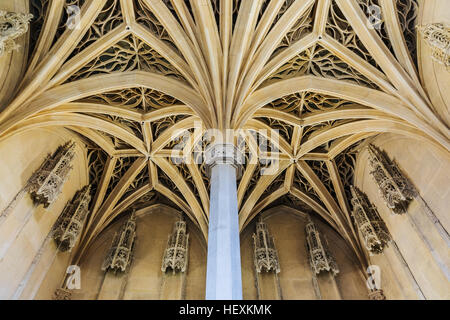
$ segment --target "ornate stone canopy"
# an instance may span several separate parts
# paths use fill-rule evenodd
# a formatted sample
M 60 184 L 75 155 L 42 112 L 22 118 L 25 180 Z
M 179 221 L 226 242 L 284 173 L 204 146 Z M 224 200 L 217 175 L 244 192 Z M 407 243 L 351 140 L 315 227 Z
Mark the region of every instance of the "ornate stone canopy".
M 77 254 L 79 258 L 91 241 L 126 209 L 162 197 L 178 207 L 207 235 L 209 211 L 209 181 L 204 162 L 197 161 L 196 147 L 203 147 L 201 138 L 207 129 L 242 129 L 256 133 L 239 140 L 246 159 L 238 186 L 239 221 L 242 230 L 263 209 L 280 202 L 302 207 L 317 213 L 346 239 L 358 256 L 363 260 L 362 247 L 350 218 L 349 199 L 356 151 L 360 142 L 385 131 L 408 135 L 449 149 L 448 127 L 436 114 L 420 82 L 417 65 L 415 20 L 418 14 L 418 0 L 229 0 L 200 0 L 192 1 L 170 0 L 32 0 L 32 14 L 29 63 L 18 93 L 0 114 L 0 140 L 36 127 L 62 126 L 82 136 L 89 150 L 90 180 L 94 194 L 91 214 Z M 258 148 L 262 130 L 278 129 L 277 136 L 269 135 L 265 153 Z M 261 175 L 260 171 L 274 163 L 273 157 L 279 158 L 275 174 Z M 68 6 L 78 6 L 79 11 L 66 11 Z M 76 21 L 69 29 L 66 25 L 68 20 Z M 173 132 L 183 132 L 174 139 Z

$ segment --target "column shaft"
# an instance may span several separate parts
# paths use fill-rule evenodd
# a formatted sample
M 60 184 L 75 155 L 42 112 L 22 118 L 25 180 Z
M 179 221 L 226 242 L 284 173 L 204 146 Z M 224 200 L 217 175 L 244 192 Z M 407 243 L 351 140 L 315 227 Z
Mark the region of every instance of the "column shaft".
M 240 259 L 240 244 L 238 214 L 237 196 L 236 167 L 227 163 L 221 164 L 212 165 L 211 172 L 210 209 L 209 226 L 207 266 L 206 299 L 211 300 L 242 300 L 242 295 L 241 264 Z

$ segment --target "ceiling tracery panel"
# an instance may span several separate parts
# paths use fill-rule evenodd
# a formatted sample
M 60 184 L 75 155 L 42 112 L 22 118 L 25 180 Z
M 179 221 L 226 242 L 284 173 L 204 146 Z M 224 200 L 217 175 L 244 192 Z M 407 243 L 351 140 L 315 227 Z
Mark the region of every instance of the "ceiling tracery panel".
M 202 1 L 140 0 L 67 0 L 63 3 L 31 0 L 30 7 L 35 17 L 31 24 L 30 65 L 17 96 L 0 115 L 0 140 L 24 129 L 22 125 L 31 123 L 33 127 L 56 122 L 85 136 L 89 142 L 89 174 L 96 200 L 89 233 L 98 234 L 115 217 L 128 208 L 163 200 L 183 210 L 205 234 L 208 219 L 210 182 L 201 152 L 209 142 L 198 138 L 196 122 L 201 123 L 201 137 L 205 129 L 245 128 L 247 132 L 238 143 L 245 156 L 242 175 L 238 182 L 238 192 L 241 228 L 264 208 L 276 204 L 283 204 L 318 213 L 344 236 L 355 250 L 359 250 L 358 243 L 347 230 L 354 227 L 342 218 L 347 209 L 341 206 L 338 197 L 346 198 L 353 179 L 355 152 L 352 144 L 393 127 L 399 132 L 412 133 L 449 148 L 448 133 L 433 114 L 417 78 L 417 74 L 399 54 L 398 47 L 410 53 L 412 63 L 417 64 L 415 25 L 418 13 L 417 0 L 309 0 Z M 66 10 L 69 5 L 81 7 L 78 28 L 66 28 L 69 14 Z M 279 157 L 278 169 L 270 177 L 260 173 L 275 163 L 274 157 Z M 290 94 L 282 93 L 287 84 L 296 88 Z M 396 13 L 386 11 L 386 2 L 397 9 Z M 263 133 L 264 129 L 278 130 L 278 135 Z M 93 237 L 85 236 L 81 252 Z M 82 114 L 77 123 L 66 121 Z M 381 18 L 369 24 L 377 11 Z M 103 152 L 99 143 L 99 137 L 105 140 Z M 337 176 L 345 189 L 339 190 Z M 252 104 L 260 99 L 265 102 L 257 106 Z M 92 121 L 84 126 L 81 119 Z M 86 97 L 84 91 L 93 88 Z M 400 35 L 391 30 L 402 30 Z
M 159 119 L 151 123 L 152 133 L 154 140 L 158 139 L 163 132 L 182 120 L 186 119 L 189 116 L 183 115 L 178 115 L 174 116 L 171 116 Z M 173 137 L 164 148 L 171 149 L 177 146 L 181 147 L 184 143 L 187 138 L 186 135 L 190 133 L 189 130 L 184 130 L 178 135 Z
M 314 188 L 310 183 L 304 176 L 300 171 L 296 170 L 294 175 L 293 186 L 295 188 L 306 194 L 310 197 L 317 203 L 323 207 L 325 207 L 321 200 L 320 196 L 319 196 Z
M 30 13 L 33 14 L 34 19 L 31 22 L 30 29 L 34 31 L 30 33 L 30 45 L 29 52 L 33 53 L 42 29 L 45 19 L 46 14 L 48 9 L 49 0 L 31 0 L 30 3 Z
M 333 184 L 332 179 L 325 162 L 324 161 L 310 160 L 306 160 L 306 162 L 311 168 L 320 180 L 324 185 L 327 190 L 331 195 L 333 198 L 337 199 Z
M 398 17 L 402 31 L 403 31 L 404 41 L 406 41 L 407 47 L 412 59 L 415 64 L 417 69 L 417 46 L 416 29 L 417 21 L 419 10 L 418 0 L 396 0 L 396 8 L 398 13 Z
M 133 0 L 134 12 L 136 16 L 136 22 L 143 25 L 150 31 L 152 35 L 163 41 L 173 49 L 178 52 L 179 52 L 171 37 L 161 22 L 157 19 L 155 15 L 148 7 L 145 0 Z M 167 4 L 170 4 L 169 0 L 164 2 Z M 170 6 L 171 11 L 173 12 L 173 8 L 174 7 Z
M 136 159 L 135 157 L 120 157 L 118 158 L 117 158 L 115 167 L 110 176 L 110 181 L 107 189 L 106 194 L 110 194 L 115 187 L 119 182 L 121 178 L 125 173 L 132 165 Z
M 119 203 L 120 203 L 131 195 L 138 190 L 143 187 L 150 184 L 150 176 L 149 172 L 148 167 L 144 167 L 142 170 L 130 184 L 126 190 L 122 197 L 118 202 Z
M 331 5 L 325 30 L 326 33 L 343 45 L 348 48 L 373 66 L 381 70 L 368 51 L 360 40 L 358 36 L 335 1 L 333 0 Z
M 283 171 L 283 172 L 279 174 L 271 184 L 266 188 L 262 194 L 261 193 L 260 199 L 263 199 L 273 194 L 284 186 L 286 178 L 286 170 Z
M 334 161 L 335 161 L 336 165 L 339 169 L 338 172 L 346 194 L 346 198 L 348 202 L 348 205 L 350 205 L 350 200 L 352 197 L 350 189 L 350 186 L 352 186 L 354 181 L 354 172 L 356 164 L 356 157 L 357 151 L 355 150 L 355 146 L 350 146 L 336 157 Z
M 89 180 L 91 187 L 92 194 L 96 194 L 105 166 L 107 158 L 107 155 L 101 148 L 96 147 L 88 149 L 88 159 L 89 167 Z
M 109 74 L 113 72 L 122 72 L 140 70 L 159 74 L 177 79 L 181 81 L 186 81 L 182 75 L 163 57 L 159 53 L 154 50 L 147 44 L 133 35 L 129 35 L 108 48 L 103 52 L 85 65 L 68 79 L 68 82 L 86 78 L 98 74 Z
M 120 0 L 106 0 L 108 1 L 103 1 L 105 4 L 90 27 L 69 57 L 69 59 L 73 57 L 94 43 L 103 36 L 110 32 L 124 22 Z M 66 25 L 68 22 L 68 18 L 66 8 L 71 5 L 76 5 L 80 10 L 84 10 L 83 5 L 85 4 L 89 5 L 89 1 L 83 0 L 66 0 L 66 2 L 58 29 L 61 31 L 61 35 L 56 34 L 56 40 L 65 32 L 67 31 Z
M 136 109 L 142 112 L 148 112 L 161 109 L 162 108 L 177 105 L 182 105 L 184 104 L 174 98 L 159 91 L 146 88 L 138 87 L 136 88 L 130 88 L 114 91 L 105 92 L 97 95 L 84 98 L 78 101 L 89 103 L 97 103 L 109 106 L 122 107 L 128 109 Z
M 388 33 L 387 29 L 387 25 L 385 21 L 385 13 L 384 13 L 379 0 L 368 0 L 370 1 L 362 0 L 357 0 L 362 10 L 366 15 L 367 18 L 372 20 L 374 29 L 378 35 L 383 41 L 386 46 L 391 52 L 395 57 L 395 54 Z
M 317 44 L 312 47 L 299 54 L 285 64 L 262 85 L 269 84 L 275 81 L 297 77 L 305 75 L 311 75 L 345 81 L 353 82 L 359 85 L 366 86 L 370 88 L 377 89 L 377 86 L 356 70 L 341 60 L 328 50 Z M 348 43 L 344 45 L 348 47 Z
M 310 6 L 306 13 L 300 18 L 296 22 L 289 32 L 283 37 L 283 39 L 276 50 L 273 53 L 271 57 L 272 58 L 290 46 L 294 43 L 300 40 L 313 31 L 316 3 L 314 3 L 313 6 Z M 280 17 L 284 11 L 280 10 Z M 276 23 L 276 21 L 273 22 Z

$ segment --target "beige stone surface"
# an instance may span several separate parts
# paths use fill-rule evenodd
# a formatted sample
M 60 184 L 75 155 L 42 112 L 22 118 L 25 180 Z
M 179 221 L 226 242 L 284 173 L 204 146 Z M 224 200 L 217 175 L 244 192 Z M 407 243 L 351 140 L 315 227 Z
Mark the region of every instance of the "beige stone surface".
M 41 206 L 36 207 L 32 202 L 29 195 L 25 195 L 0 226 L 0 297 L 4 299 L 18 298 L 23 299 L 33 299 L 40 285 L 49 271 L 53 272 L 52 281 L 58 281 L 54 274 L 60 274 L 67 265 L 67 254 L 56 254 L 56 247 L 52 242 L 48 242 L 42 249 L 42 258 L 35 258 L 51 228 L 67 202 L 71 199 L 77 190 L 88 183 L 86 157 L 86 152 L 82 143 L 78 143 L 73 167 L 68 180 L 64 185 L 62 192 L 56 201 L 49 208 L 45 209 Z M 74 136 L 64 129 L 39 129 L 15 136 L 3 142 L 0 146 L 0 173 L 2 177 L 2 184 L 0 184 L 0 212 L 5 209 L 18 191 L 23 187 L 30 176 L 41 164 L 48 153 L 53 153 L 59 145 L 63 144 Z M 41 290 L 47 297 L 51 296 L 55 288 L 47 287 L 48 291 Z M 19 287 L 23 287 L 23 292 Z
M 450 250 L 445 242 L 427 216 L 424 208 L 415 199 L 410 205 L 406 214 L 402 215 L 392 214 L 383 201 L 373 180 L 369 175 L 369 167 L 367 161 L 367 151 L 363 151 L 358 158 L 356 170 L 356 185 L 366 192 L 371 202 L 375 204 L 381 216 L 384 220 L 422 291 L 426 299 L 448 299 L 450 291 L 450 283 L 444 270 L 450 266 Z M 450 218 L 448 214 L 450 185 L 450 165 L 449 154 L 431 146 L 405 136 L 387 134 L 380 136 L 373 140 L 374 144 L 387 152 L 390 158 L 395 160 L 417 188 L 420 194 L 442 224 L 447 231 L 450 225 Z M 372 262 L 382 267 L 382 281 L 387 287 L 385 293 L 388 299 L 394 299 L 417 298 L 417 293 L 413 290 L 410 280 L 405 276 L 397 257 L 389 249 L 387 254 L 371 258 Z M 416 222 L 414 224 L 411 216 Z
M 15 40 L 16 44 L 20 45 L 19 49 L 13 51 L 0 57 L 0 112 L 9 103 L 15 92 L 19 84 L 26 69 L 28 60 L 29 32 Z M 25 0 L 0 0 L 0 10 L 22 13 L 29 13 L 29 1 Z
M 448 89 L 450 86 L 450 72 L 442 65 L 430 58 L 433 52 L 424 40 L 420 40 L 418 45 L 419 65 L 419 69 L 424 85 L 436 111 L 443 120 L 449 125 L 450 123 L 450 96 L 448 93 Z M 450 11 L 448 7 L 448 1 L 444 0 L 426 0 L 426 6 L 423 6 L 418 25 L 426 25 L 432 23 L 443 23 L 449 26 L 450 24 Z
M 135 249 L 132 262 L 128 274 L 124 275 L 106 274 L 100 269 L 114 234 L 120 227 L 126 217 L 122 217 L 115 222 L 96 239 L 80 263 L 82 278 L 82 288 L 73 295 L 73 299 L 130 299 L 145 300 L 172 299 L 204 299 L 206 272 L 206 247 L 199 231 L 192 223 L 188 222 L 187 228 L 189 235 L 189 247 L 188 268 L 184 277 L 178 273 L 173 275 L 171 270 L 168 275 L 162 275 L 161 264 L 168 237 L 173 229 L 173 223 L 179 219 L 178 210 L 162 205 L 156 205 L 151 207 L 137 211 L 137 223 Z
M 120 1 L 120 14 L 103 11 L 103 0 L 85 2 L 79 27 L 55 34 L 65 8 L 63 1 L 53 1 L 34 53 L 29 52 L 29 33 L 16 40 L 20 49 L 0 58 L 0 212 L 7 206 L 46 155 L 72 136 L 65 128 L 70 128 L 98 145 L 109 159 L 98 189 L 95 222 L 82 242 L 72 253 L 57 253 L 53 241 L 45 242 L 46 236 L 65 204 L 79 188 L 89 181 L 85 146 L 78 147 L 75 168 L 58 201 L 48 209 L 33 206 L 28 195 L 21 199 L 11 214 L 0 225 L 0 298 L 49 299 L 62 283 L 67 266 L 81 256 L 82 288 L 72 296 L 77 299 L 204 299 L 209 205 L 208 178 L 203 167 L 191 164 L 184 168 L 169 162 L 170 146 L 173 131 L 193 128 L 200 120 L 205 128 L 242 128 L 254 130 L 276 127 L 285 130 L 283 138 L 271 140 L 280 151 L 280 166 L 274 176 L 254 176 L 255 165 L 248 165 L 238 186 L 238 193 L 244 298 L 251 299 L 259 298 L 290 299 L 316 299 L 305 247 L 304 215 L 281 206 L 264 213 L 264 208 L 286 194 L 296 197 L 315 210 L 317 222 L 324 234 L 340 268 L 339 276 L 320 275 L 317 280 L 324 299 L 366 299 L 364 250 L 360 250 L 348 211 L 336 160 L 341 153 L 357 142 L 382 134 L 373 140 L 395 159 L 413 181 L 424 199 L 446 230 L 450 227 L 449 204 L 450 179 L 449 104 L 450 72 L 430 58 L 431 51 L 423 41 L 418 41 L 418 71 L 408 52 L 394 0 L 381 1 L 386 36 L 392 46 L 392 50 L 364 20 L 364 14 L 356 1 L 294 1 L 289 9 L 282 8 L 284 1 L 269 1 L 267 14 L 261 14 L 262 1 L 242 1 L 235 20 L 234 0 L 221 6 L 219 24 L 206 2 L 190 1 L 191 10 L 180 10 L 185 3 L 175 0 L 172 13 L 164 1 L 141 1 L 147 9 L 141 10 L 130 0 Z M 381 266 L 383 288 L 388 299 L 416 299 L 418 293 L 406 271 L 410 269 L 426 299 L 446 299 L 450 297 L 449 275 L 450 259 L 449 248 L 425 214 L 420 202 L 412 201 L 407 216 L 393 216 L 384 204 L 375 185 L 368 175 L 367 153 L 358 155 L 356 183 L 379 209 L 407 264 L 403 265 L 392 246 L 382 255 L 368 257 L 368 263 Z M 160 267 L 164 248 L 177 212 L 163 205 L 140 210 L 135 257 L 129 273 L 118 277 L 102 272 L 100 268 L 113 236 L 123 220 L 122 211 L 153 188 L 169 199 L 189 216 L 190 249 L 188 272 L 184 275 L 162 274 Z M 278 248 L 281 267 L 280 275 L 254 273 L 252 239 L 254 217 L 263 212 Z M 449 0 L 422 0 L 418 13 L 417 25 L 440 22 L 450 24 Z M 130 107 L 129 102 L 146 95 L 124 96 L 139 87 L 165 106 L 151 112 L 146 104 Z M 78 100 L 121 89 L 125 102 L 99 102 L 83 104 Z M 29 12 L 29 0 L 0 0 L 0 11 Z M 148 169 L 148 182 L 124 202 L 119 201 L 144 168 Z M 123 52 L 123 67 L 107 62 L 112 47 Z M 115 163 L 130 157 L 137 157 L 129 169 L 115 171 Z M 165 28 L 158 37 L 146 28 L 143 20 Z M 342 26 L 333 24 L 329 17 L 341 11 L 345 17 Z M 94 23 L 103 33 L 92 35 L 88 43 L 82 42 Z M 110 194 L 106 194 L 111 174 L 117 174 L 117 184 Z M 294 182 L 300 174 L 305 180 L 306 193 L 301 192 Z M 328 169 L 323 175 L 310 163 L 315 160 Z M 154 126 L 169 129 L 156 136 Z M 149 57 L 152 61 L 144 69 L 139 65 Z M 329 53 L 311 56 L 320 47 Z M 352 48 L 345 43 L 349 39 L 358 39 Z M 311 190 L 318 196 L 318 202 L 308 196 Z M 332 184 L 336 197 L 329 192 L 327 182 Z M 345 33 L 345 38 L 330 34 L 330 26 L 337 35 Z M 276 188 L 267 195 L 265 191 L 277 183 Z M 117 139 L 123 142 L 122 147 L 112 143 Z M 294 105 L 300 112 L 286 111 Z M 317 99 L 304 99 L 311 94 Z
M 300 299 L 314 300 L 316 297 L 312 281 L 312 273 L 309 265 L 306 246 L 305 229 L 306 219 L 304 214 L 296 210 L 284 206 L 273 208 L 263 213 L 264 220 L 267 224 L 270 232 L 274 239 L 278 252 L 281 271 L 278 275 L 282 298 L 295 300 Z M 367 290 L 354 254 L 341 237 L 321 220 L 315 222 L 328 241 L 330 249 L 334 256 L 341 272 L 333 279 L 326 274 L 320 274 L 318 280 L 321 293 L 323 299 L 367 299 Z M 253 258 L 253 244 L 251 236 L 255 231 L 255 225 L 251 222 L 241 235 L 242 274 L 244 299 L 258 299 Z M 261 283 L 265 286 L 261 288 L 262 298 L 271 299 L 278 298 L 277 293 L 276 280 L 273 274 L 263 274 Z

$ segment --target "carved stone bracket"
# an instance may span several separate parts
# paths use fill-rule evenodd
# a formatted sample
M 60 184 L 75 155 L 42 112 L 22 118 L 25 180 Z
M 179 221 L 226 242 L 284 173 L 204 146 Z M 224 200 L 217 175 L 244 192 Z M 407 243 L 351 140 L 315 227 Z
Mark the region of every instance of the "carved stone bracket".
M 116 272 L 118 271 L 123 272 L 128 268 L 131 262 L 132 254 L 133 249 L 136 236 L 136 223 L 135 212 L 134 210 L 130 217 L 122 226 L 119 232 L 116 233 L 113 239 L 112 244 L 106 256 L 102 266 L 102 271 L 112 270 Z
M 370 203 L 366 195 L 355 187 L 351 185 L 351 192 L 352 196 L 351 203 L 353 207 L 352 215 L 357 226 L 364 240 L 367 250 L 375 255 L 383 252 L 384 248 L 388 246 L 388 242 L 392 239 L 385 224 L 381 218 L 375 206 Z
M 34 16 L 31 14 L 18 13 L 2 11 L 0 9 L 0 57 L 6 53 L 8 53 L 19 48 L 19 46 L 13 41 L 27 32 L 29 27 L 29 23 Z
M 184 272 L 186 271 L 188 263 L 189 234 L 186 233 L 186 222 L 182 220 L 175 222 L 173 231 L 168 240 L 166 249 L 165 250 L 161 268 L 162 272 L 166 272 L 167 268 L 171 268 L 174 274 L 177 271 Z
M 318 274 L 322 271 L 326 271 L 331 272 L 335 276 L 339 273 L 339 269 L 336 262 L 334 258 L 329 251 L 329 250 L 323 241 L 321 236 L 318 230 L 313 221 L 309 217 L 309 221 L 306 227 L 306 233 L 307 247 L 309 254 L 309 260 L 312 271 L 316 274 Z
M 256 225 L 256 232 L 253 236 L 254 244 L 254 261 L 257 273 L 261 273 L 264 268 L 268 272 L 272 270 L 276 273 L 280 273 L 280 268 L 278 256 L 273 237 L 269 233 L 266 222 L 265 224 L 261 218 L 260 218 Z
M 386 298 L 383 292 L 383 290 L 379 289 L 375 290 L 373 290 L 369 292 L 368 296 L 370 300 L 386 300 Z
M 244 162 L 244 156 L 241 151 L 232 144 L 226 143 L 218 143 L 209 147 L 205 152 L 205 162 L 207 166 L 208 172 L 209 177 L 210 175 L 210 171 L 212 167 L 218 164 L 229 164 L 233 165 L 236 169 L 236 175 L 238 180 L 242 175 L 242 166 Z
M 72 291 L 67 289 L 61 288 L 57 288 L 54 293 L 53 300 L 71 300 L 72 292 Z
M 437 62 L 444 65 L 449 72 L 450 70 L 450 27 L 445 25 L 442 23 L 435 23 L 429 24 L 417 28 L 423 36 L 425 41 L 432 51 L 432 58 Z
M 59 250 L 64 252 L 73 248 L 83 228 L 89 209 L 89 205 L 91 198 L 90 191 L 91 189 L 90 185 L 84 187 L 76 193 L 72 201 L 68 202 L 59 218 L 58 219 L 53 230 L 53 237 L 58 245 Z
M 387 206 L 394 212 L 398 214 L 401 214 L 406 212 L 409 202 L 417 196 L 417 191 L 410 181 L 405 177 L 395 162 L 390 160 L 386 154 L 373 145 L 371 143 L 368 148 L 369 152 L 369 162 L 372 169 L 370 173 L 378 187 L 379 191 Z
M 72 168 L 71 163 L 75 156 L 75 148 L 76 144 L 73 142 L 68 142 L 64 145 L 59 147 L 58 148 L 53 155 L 48 155 L 45 161 L 37 171 L 32 176 L 28 182 L 26 188 L 30 194 L 34 202 L 38 204 L 43 204 L 45 208 L 46 208 L 56 200 L 62 189 L 63 185 L 67 179 Z

